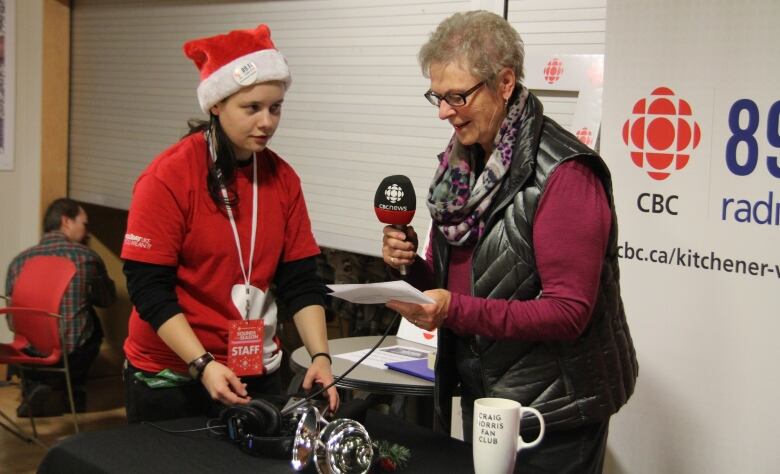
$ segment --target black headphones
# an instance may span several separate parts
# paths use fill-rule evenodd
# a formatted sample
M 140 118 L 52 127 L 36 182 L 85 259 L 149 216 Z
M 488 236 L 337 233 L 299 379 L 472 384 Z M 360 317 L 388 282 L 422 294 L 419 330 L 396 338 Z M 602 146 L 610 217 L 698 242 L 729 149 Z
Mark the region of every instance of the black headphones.
M 258 398 L 252 400 L 246 405 L 238 405 L 225 408 L 220 414 L 220 420 L 226 427 L 227 436 L 230 441 L 240 445 L 241 449 L 252 455 L 280 458 L 290 458 L 294 439 L 294 432 L 288 432 L 278 407 L 266 400 Z

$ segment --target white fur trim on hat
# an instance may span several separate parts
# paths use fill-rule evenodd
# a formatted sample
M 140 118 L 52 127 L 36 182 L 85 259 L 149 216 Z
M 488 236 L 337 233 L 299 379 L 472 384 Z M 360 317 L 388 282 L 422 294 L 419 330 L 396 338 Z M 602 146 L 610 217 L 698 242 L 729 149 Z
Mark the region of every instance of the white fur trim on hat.
M 292 81 L 288 66 L 284 56 L 276 49 L 266 49 L 249 54 L 236 59 L 216 70 L 199 84 L 197 94 L 202 111 L 208 113 L 212 106 L 243 88 L 254 84 L 271 81 L 284 81 L 286 91 L 290 86 Z

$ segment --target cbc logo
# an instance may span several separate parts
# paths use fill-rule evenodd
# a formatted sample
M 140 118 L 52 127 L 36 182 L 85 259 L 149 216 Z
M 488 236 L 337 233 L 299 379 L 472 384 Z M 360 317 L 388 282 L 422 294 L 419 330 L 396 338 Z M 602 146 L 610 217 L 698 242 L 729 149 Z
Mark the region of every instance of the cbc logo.
M 392 184 L 386 188 L 384 193 L 386 198 L 389 202 L 394 204 L 400 201 L 404 194 L 402 188 L 396 184 Z
M 577 130 L 575 134 L 579 141 L 586 145 L 590 146 L 592 142 L 592 132 L 586 127 L 584 127 L 578 130 Z
M 656 214 L 667 213 L 671 215 L 678 215 L 676 207 L 676 202 L 679 196 L 675 195 L 665 196 L 660 194 L 642 193 L 637 197 L 637 206 L 640 211 L 646 213 L 651 213 Z
M 657 87 L 649 97 L 640 99 L 634 104 L 632 115 L 624 124 L 622 131 L 623 141 L 629 148 L 631 158 L 635 165 L 644 170 L 654 180 L 665 180 L 673 173 L 682 169 L 688 164 L 692 152 L 699 144 L 701 137 L 700 127 L 693 117 L 691 107 L 688 102 L 675 96 L 674 92 L 666 87 Z
M 552 84 L 558 81 L 563 74 L 564 70 L 563 66 L 563 62 L 558 58 L 552 58 L 546 65 L 544 69 L 544 78 L 547 83 Z

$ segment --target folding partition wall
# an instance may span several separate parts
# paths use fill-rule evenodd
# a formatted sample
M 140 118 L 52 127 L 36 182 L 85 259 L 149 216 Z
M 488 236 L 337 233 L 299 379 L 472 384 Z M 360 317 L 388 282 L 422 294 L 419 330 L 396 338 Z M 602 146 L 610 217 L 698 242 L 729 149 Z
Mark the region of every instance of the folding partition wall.
M 381 179 L 392 174 L 408 174 L 417 190 L 419 210 L 412 225 L 426 230 L 429 221 L 424 201 L 438 155 L 451 136 L 451 127 L 437 118 L 437 112 L 422 96 L 429 86 L 416 61 L 417 51 L 439 22 L 454 12 L 486 7 L 503 15 L 504 1 L 342 0 L 212 1 L 196 0 L 74 0 L 73 5 L 69 191 L 73 199 L 126 210 L 129 206 L 133 182 L 144 167 L 158 154 L 185 134 L 187 118 L 203 117 L 196 100 L 197 68 L 182 54 L 182 44 L 189 39 L 268 23 L 275 43 L 289 61 L 294 83 L 285 101 L 282 123 L 270 147 L 293 165 L 301 178 L 316 238 L 322 246 L 377 256 L 381 229 L 372 210 L 373 195 Z M 506 2 L 510 20 L 524 36 L 529 54 L 547 61 L 546 55 L 603 53 L 605 1 L 515 1 Z M 538 86 L 553 89 L 543 97 L 550 115 L 569 126 L 576 115 L 578 93 L 545 83 Z M 528 71 L 529 81 L 544 76 L 539 70 Z M 573 62 L 561 83 L 575 74 Z

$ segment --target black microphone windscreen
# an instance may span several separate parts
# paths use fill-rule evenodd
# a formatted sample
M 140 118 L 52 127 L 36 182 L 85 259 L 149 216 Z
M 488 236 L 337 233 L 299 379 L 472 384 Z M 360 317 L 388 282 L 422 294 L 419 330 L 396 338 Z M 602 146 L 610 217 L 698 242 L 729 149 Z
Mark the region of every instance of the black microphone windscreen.
M 402 225 L 406 225 L 410 223 L 416 209 L 416 197 L 413 185 L 408 177 L 401 175 L 393 175 L 383 179 L 377 189 L 374 200 L 374 207 L 376 215 L 380 221 L 387 224 Z

